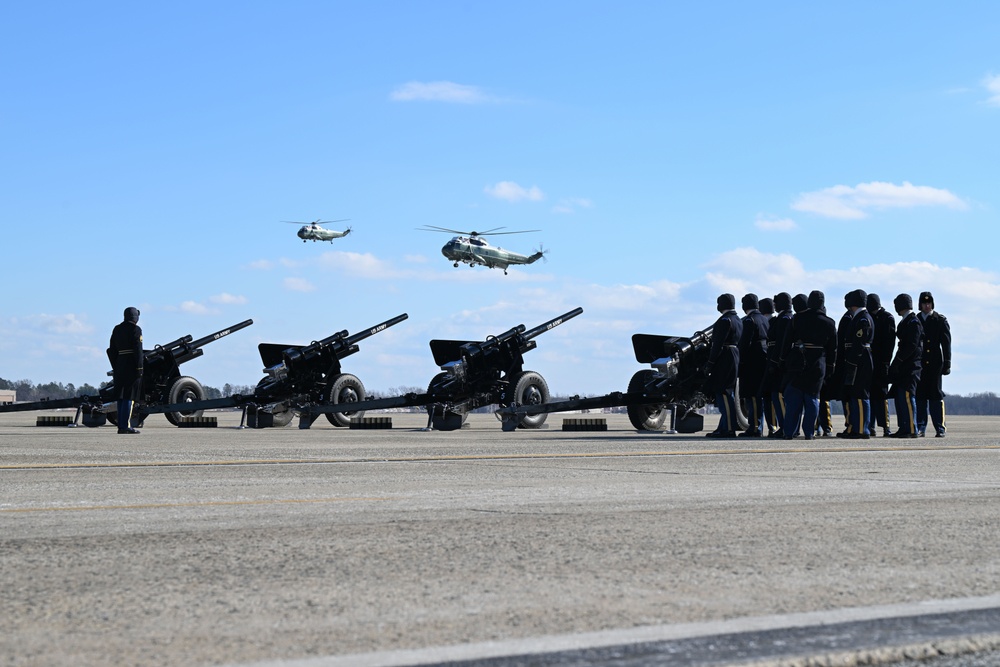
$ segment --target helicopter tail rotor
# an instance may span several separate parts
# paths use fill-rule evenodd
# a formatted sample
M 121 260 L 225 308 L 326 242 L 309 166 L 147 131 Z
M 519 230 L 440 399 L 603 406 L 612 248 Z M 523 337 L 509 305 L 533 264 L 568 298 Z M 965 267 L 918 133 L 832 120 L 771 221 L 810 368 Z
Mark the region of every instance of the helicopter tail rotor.
M 540 244 L 538 249 L 528 257 L 527 264 L 531 264 L 541 259 L 547 263 L 547 257 L 548 249 L 544 249 L 541 244 Z

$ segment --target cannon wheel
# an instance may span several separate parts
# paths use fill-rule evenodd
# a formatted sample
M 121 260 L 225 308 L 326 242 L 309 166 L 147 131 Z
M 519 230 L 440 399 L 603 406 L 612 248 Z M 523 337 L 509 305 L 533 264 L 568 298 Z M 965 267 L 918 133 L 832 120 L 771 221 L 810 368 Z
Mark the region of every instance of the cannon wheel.
M 272 409 L 272 423 L 274 427 L 283 427 L 288 425 L 294 417 L 294 411 L 284 404 L 274 405 Z
M 206 396 L 204 388 L 195 378 L 188 376 L 181 376 L 170 386 L 168 404 L 195 402 L 205 400 Z M 167 412 L 163 414 L 172 425 L 178 425 L 181 418 L 188 417 L 201 417 L 204 411 L 189 411 Z
M 335 376 L 329 385 L 328 404 L 333 405 L 363 401 L 366 397 L 366 391 L 360 379 L 351 374 L 344 373 Z M 365 411 L 336 413 L 331 412 L 325 413 L 328 420 L 334 427 L 348 427 L 353 417 L 362 418 Z
M 667 408 L 662 404 L 653 404 L 651 405 L 627 405 L 627 413 L 631 423 L 638 431 L 661 431 L 667 415 Z M 636 372 L 628 384 L 628 393 L 636 393 L 642 391 L 651 378 L 656 372 L 650 368 Z
M 518 405 L 537 405 L 549 402 L 550 394 L 546 381 L 539 373 L 532 371 L 524 371 L 513 376 L 509 383 L 513 388 L 512 398 Z M 535 429 L 540 428 L 547 418 L 546 412 L 533 415 L 525 415 L 517 425 L 521 428 Z
M 447 431 L 460 429 L 466 422 L 468 418 L 468 412 L 445 411 L 443 412 L 437 410 L 437 404 L 429 404 L 426 409 L 430 418 L 431 428 L 434 430 Z M 432 393 L 433 388 L 449 375 L 443 371 L 433 377 L 428 386 L 428 393 Z
M 287 404 L 279 403 L 272 406 L 270 414 L 272 415 L 272 425 L 275 427 L 283 427 L 288 425 L 294 417 L 294 412 L 289 408 Z M 258 383 L 258 388 L 269 382 L 269 377 L 264 377 Z

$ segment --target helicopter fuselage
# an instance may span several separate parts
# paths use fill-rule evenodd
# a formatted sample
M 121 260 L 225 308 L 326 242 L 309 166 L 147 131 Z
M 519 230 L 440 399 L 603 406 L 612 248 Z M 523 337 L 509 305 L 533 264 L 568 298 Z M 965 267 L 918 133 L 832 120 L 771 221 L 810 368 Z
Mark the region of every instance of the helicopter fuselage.
M 474 236 L 456 236 L 442 247 L 441 251 L 444 256 L 455 263 L 456 268 L 460 262 L 473 266 L 480 265 L 489 268 L 506 269 L 509 265 L 530 264 L 542 257 L 542 252 L 536 252 L 529 256 L 491 245 L 481 238 Z
M 298 230 L 297 235 L 304 241 L 308 240 L 317 241 L 329 241 L 346 236 L 352 230 L 339 231 L 329 230 L 317 225 L 305 225 Z

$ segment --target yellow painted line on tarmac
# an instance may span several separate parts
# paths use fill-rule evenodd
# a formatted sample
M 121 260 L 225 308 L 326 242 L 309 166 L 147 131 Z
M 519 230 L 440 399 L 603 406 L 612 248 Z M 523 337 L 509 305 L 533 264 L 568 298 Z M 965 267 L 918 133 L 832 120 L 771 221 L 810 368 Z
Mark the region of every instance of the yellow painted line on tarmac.
M 907 452 L 979 450 L 999 450 L 1000 445 L 899 445 L 895 446 L 859 447 L 800 447 L 733 449 L 653 450 L 614 452 L 548 452 L 436 455 L 383 457 L 352 457 L 289 459 L 243 459 L 188 461 L 104 462 L 86 463 L 45 463 L 0 465 L 0 470 L 96 469 L 125 468 L 224 466 L 285 465 L 364 463 L 397 463 L 508 460 L 565 459 L 653 457 L 754 455 L 771 454 Z
M 63 506 L 20 508 L 0 508 L 0 514 L 39 512 L 87 511 L 160 509 L 168 508 L 213 507 L 263 505 L 330 503 L 349 502 L 369 502 L 390 500 L 388 497 L 335 497 L 333 498 L 298 499 L 277 499 L 234 501 L 209 501 L 135 504 L 121 505 Z

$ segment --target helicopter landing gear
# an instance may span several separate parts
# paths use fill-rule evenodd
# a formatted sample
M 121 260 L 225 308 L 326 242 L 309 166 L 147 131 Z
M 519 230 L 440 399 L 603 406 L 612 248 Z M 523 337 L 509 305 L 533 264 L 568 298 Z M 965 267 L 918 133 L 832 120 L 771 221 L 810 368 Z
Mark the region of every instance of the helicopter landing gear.
M 504 275 L 508 275 L 506 268 L 504 271 Z
M 459 264 L 460 263 L 456 262 L 452 265 L 456 268 L 458 268 Z

